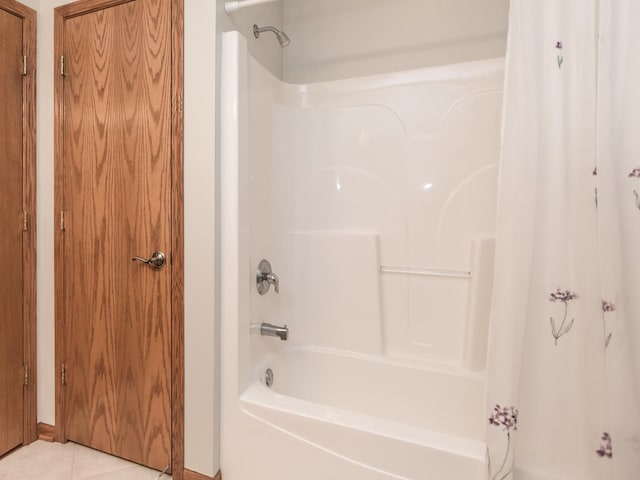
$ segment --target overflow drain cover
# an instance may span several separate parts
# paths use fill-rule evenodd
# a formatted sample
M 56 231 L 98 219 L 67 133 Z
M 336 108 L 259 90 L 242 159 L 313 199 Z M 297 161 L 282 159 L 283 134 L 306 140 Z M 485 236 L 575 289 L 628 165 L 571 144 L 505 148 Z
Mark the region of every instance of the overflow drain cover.
M 269 367 L 265 372 L 265 382 L 266 386 L 270 387 L 273 383 L 273 372 Z

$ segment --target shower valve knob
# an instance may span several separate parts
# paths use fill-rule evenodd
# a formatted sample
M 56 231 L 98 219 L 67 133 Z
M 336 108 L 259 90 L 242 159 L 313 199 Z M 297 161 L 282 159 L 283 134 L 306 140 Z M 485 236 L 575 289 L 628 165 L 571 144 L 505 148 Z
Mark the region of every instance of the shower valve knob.
M 256 275 L 256 285 L 259 295 L 265 295 L 269 290 L 271 285 L 274 285 L 275 292 L 279 294 L 279 279 L 277 275 L 272 271 L 270 263 L 266 259 L 262 259 L 259 264 Z

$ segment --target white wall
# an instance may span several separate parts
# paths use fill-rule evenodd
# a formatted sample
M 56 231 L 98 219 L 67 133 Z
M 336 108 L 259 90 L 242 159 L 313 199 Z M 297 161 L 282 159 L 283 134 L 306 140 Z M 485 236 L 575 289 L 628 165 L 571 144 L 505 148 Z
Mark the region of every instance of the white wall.
M 185 467 L 212 477 L 219 469 L 219 443 L 217 439 L 219 384 L 216 373 L 218 344 L 215 334 L 215 323 L 216 179 L 215 159 L 216 141 L 216 65 L 215 58 L 216 36 L 216 4 L 208 0 L 185 0 L 185 170 L 184 174 L 185 250 Z
M 37 260 L 38 376 L 38 421 L 55 425 L 55 354 L 54 309 L 54 180 L 53 79 L 53 8 L 65 2 L 55 0 L 40 0 L 38 7 L 37 42 L 38 53 L 37 104 Z
M 215 56 L 216 15 L 215 4 L 207 0 L 185 0 L 185 237 L 185 467 L 213 477 L 219 467 L 218 445 L 215 439 L 217 387 L 214 381 L 216 364 L 214 327 L 215 249 Z M 38 11 L 38 77 L 37 82 L 38 102 L 38 158 L 37 162 L 38 230 L 38 421 L 55 424 L 54 383 L 55 379 L 54 356 L 54 225 L 53 196 L 54 174 L 53 125 L 53 8 L 69 2 L 58 0 L 27 0 L 27 4 Z
M 284 51 L 284 78 L 287 82 L 304 83 L 366 75 L 504 56 L 505 52 L 509 0 L 325 0 L 321 1 L 283 0 L 284 29 L 291 39 L 291 43 Z

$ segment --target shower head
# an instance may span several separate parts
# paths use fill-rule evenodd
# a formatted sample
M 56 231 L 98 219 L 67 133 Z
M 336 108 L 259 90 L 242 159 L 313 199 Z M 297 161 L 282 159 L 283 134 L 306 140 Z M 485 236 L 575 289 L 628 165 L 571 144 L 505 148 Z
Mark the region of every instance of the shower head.
M 276 36 L 280 44 L 280 46 L 284 48 L 290 44 L 290 40 L 288 36 L 282 31 L 275 28 L 271 26 L 259 27 L 254 24 L 253 27 L 253 31 L 255 38 L 259 38 L 260 34 L 261 33 L 266 31 L 273 32 Z
M 289 45 L 290 44 L 290 40 L 288 36 L 282 31 L 278 31 L 276 34 L 278 40 L 281 46 L 281 47 L 285 47 Z

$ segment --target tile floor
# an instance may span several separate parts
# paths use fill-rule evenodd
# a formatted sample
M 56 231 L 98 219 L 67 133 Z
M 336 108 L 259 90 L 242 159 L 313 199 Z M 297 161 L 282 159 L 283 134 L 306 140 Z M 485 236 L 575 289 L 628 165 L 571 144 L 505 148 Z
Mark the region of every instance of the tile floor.
M 37 441 L 27 446 L 23 447 L 0 459 L 0 480 L 171 480 L 170 476 L 80 445 L 71 443 L 63 444 Z

